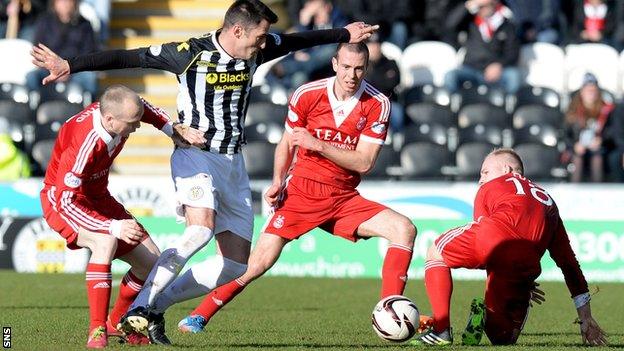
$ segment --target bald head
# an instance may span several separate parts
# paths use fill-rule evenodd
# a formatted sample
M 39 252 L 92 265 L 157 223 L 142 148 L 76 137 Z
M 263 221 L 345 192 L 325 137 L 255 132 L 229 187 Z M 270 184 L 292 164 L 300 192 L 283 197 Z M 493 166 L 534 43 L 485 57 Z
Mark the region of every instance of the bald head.
M 110 133 L 114 135 L 121 134 L 119 135 L 126 136 L 134 131 L 140 124 L 140 120 L 143 114 L 143 104 L 140 97 L 132 90 L 122 85 L 113 85 L 105 90 L 100 100 L 100 109 L 102 116 L 102 122 L 105 129 Z
M 512 172 L 521 174 L 521 176 L 524 172 L 523 162 L 519 156 L 513 149 L 502 148 L 492 151 L 485 159 L 481 167 L 479 184 L 482 185 L 491 180 Z

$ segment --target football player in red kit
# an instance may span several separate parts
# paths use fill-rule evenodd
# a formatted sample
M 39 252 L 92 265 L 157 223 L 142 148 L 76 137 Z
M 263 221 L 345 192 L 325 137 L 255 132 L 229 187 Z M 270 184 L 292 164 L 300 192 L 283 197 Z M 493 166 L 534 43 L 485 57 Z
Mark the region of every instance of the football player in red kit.
M 416 338 L 411 343 L 421 345 L 449 345 L 453 340 L 449 316 L 452 287 L 451 268 L 485 269 L 487 273 L 485 301 L 473 301 L 469 323 L 462 337 L 464 344 L 478 344 L 484 331 L 494 345 L 506 345 L 515 343 L 523 327 L 531 300 L 539 302 L 543 301 L 543 292 L 537 289 L 535 281 L 541 272 L 540 259 L 547 250 L 563 274 L 578 314 L 583 342 L 590 345 L 606 345 L 605 335 L 591 314 L 588 286 L 572 248 L 555 203 L 547 192 L 523 176 L 523 162 L 512 149 L 498 149 L 488 155 L 482 165 L 478 191 L 474 203 L 474 221 L 464 226 L 453 229 L 438 237 L 428 251 L 425 266 L 425 284 L 433 312 L 433 327 Z
M 265 199 L 275 210 L 267 220 L 248 262 L 248 268 L 242 276 L 212 291 L 197 309 L 179 323 L 179 329 L 184 332 L 199 332 L 222 305 L 233 299 L 249 283 L 264 274 L 278 259 L 284 246 L 290 241 L 298 238 L 316 227 L 351 241 L 371 237 L 384 237 L 390 241 L 382 269 L 381 297 L 403 293 L 416 232 L 414 226 L 408 218 L 380 204 L 363 198 L 355 188 L 359 184 L 361 175 L 371 170 L 386 137 L 390 104 L 387 98 L 363 79 L 368 61 L 368 49 L 364 43 L 340 44 L 332 61 L 336 76 L 302 85 L 291 97 L 286 123 L 286 130 L 276 150 L 273 183 L 266 192 Z M 296 152 L 296 160 L 290 169 Z
M 123 86 L 112 86 L 105 91 L 100 101 L 92 104 L 84 110 L 66 121 L 60 129 L 45 176 L 43 189 L 40 195 L 44 217 L 50 227 L 64 237 L 70 249 L 90 248 L 91 254 L 86 271 L 86 281 L 90 315 L 88 348 L 101 348 L 107 346 L 107 335 L 116 331 L 114 327 L 137 295 L 147 275 L 161 253 L 145 230 L 107 190 L 108 176 L 113 161 L 122 149 L 129 135 L 139 127 L 141 121 L 151 124 L 173 138 L 177 145 L 200 145 L 204 142 L 202 133 L 177 124 L 173 125 L 164 111 L 153 107 L 131 90 Z M 123 278 L 120 287 L 120 292 L 112 311 L 108 314 L 111 285 L 111 260 L 119 258 L 130 264 L 131 268 Z M 147 343 L 147 338 L 139 334 L 127 335 L 127 341 L 131 343 Z

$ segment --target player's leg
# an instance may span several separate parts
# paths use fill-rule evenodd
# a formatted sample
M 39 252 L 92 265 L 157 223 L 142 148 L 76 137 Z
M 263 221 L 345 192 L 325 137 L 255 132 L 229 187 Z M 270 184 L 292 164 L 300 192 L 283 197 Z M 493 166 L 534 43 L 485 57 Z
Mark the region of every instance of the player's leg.
M 79 228 L 76 243 L 77 247 L 85 247 L 91 249 L 91 254 L 86 271 L 86 283 L 90 317 L 90 332 L 87 347 L 101 348 L 107 345 L 106 322 L 107 318 L 111 292 L 111 263 L 114 257 L 117 247 L 117 239 L 111 235 L 91 232 L 83 228 Z
M 178 324 L 179 329 L 184 332 L 200 332 L 210 319 L 214 315 L 224 306 L 237 296 L 250 283 L 262 275 L 273 266 L 279 257 L 283 248 L 289 240 L 273 234 L 262 233 L 259 238 L 249 258 L 248 262 L 247 269 L 243 275 L 211 291 L 204 299 L 200 305 Z M 229 247 L 224 245 L 220 242 L 220 247 Z M 222 253 L 227 257 L 227 251 Z
M 407 279 L 407 272 L 411 260 L 414 241 L 416 234 L 416 229 L 412 222 L 406 217 L 390 209 L 384 209 L 359 225 L 357 229 L 357 235 L 361 237 L 382 237 L 388 240 L 389 243 L 384 260 L 382 270 L 382 283 L 381 298 L 392 295 L 402 295 Z
M 531 291 L 535 280 L 541 274 L 540 255 L 535 251 L 533 243 L 523 240 L 509 240 L 501 243 L 494 248 L 489 256 L 487 264 L 488 277 L 486 282 L 485 303 L 486 310 L 485 327 L 485 332 L 493 345 L 506 345 L 515 344 L 523 328 L 527 317 L 530 304 Z

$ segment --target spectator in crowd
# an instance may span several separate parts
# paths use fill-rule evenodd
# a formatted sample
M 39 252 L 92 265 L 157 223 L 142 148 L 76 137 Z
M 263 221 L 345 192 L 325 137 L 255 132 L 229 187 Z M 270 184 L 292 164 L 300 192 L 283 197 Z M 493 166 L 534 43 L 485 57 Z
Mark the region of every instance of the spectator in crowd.
M 0 132 L 0 181 L 13 181 L 22 178 L 30 177 L 31 171 L 28 157 L 20 150 L 15 146 L 10 136 L 4 132 Z
M 560 43 L 560 27 L 559 14 L 561 10 L 560 0 L 507 0 L 506 3 L 512 12 L 514 21 L 518 29 L 519 36 L 522 43 L 543 42 L 554 44 Z
M 603 157 L 604 153 L 603 144 L 603 130 L 614 107 L 613 104 L 605 102 L 601 96 L 601 92 L 596 77 L 590 73 L 586 73 L 583 79 L 582 87 L 572 98 L 569 108 L 566 114 L 565 128 L 568 144 L 571 148 L 571 156 L 574 169 L 571 175 L 571 182 L 581 182 L 588 167 L 590 172 L 590 181 L 595 182 L 603 182 Z
M 576 4 L 574 12 L 574 19 L 571 27 L 572 31 L 572 36 L 571 41 L 577 43 L 598 43 L 611 44 L 611 39 L 616 27 L 615 8 L 613 2 L 602 0 L 576 0 Z
M 604 129 L 603 144 L 608 144 L 605 145 L 608 169 L 612 180 L 620 183 L 624 182 L 624 104 L 618 104 L 611 114 Z
M 83 0 L 83 2 L 91 6 L 94 10 L 100 22 L 99 39 L 100 42 L 105 43 L 109 40 L 109 29 L 111 6 L 111 0 Z
M 411 37 L 407 41 L 407 45 L 415 42 L 427 40 L 453 42 L 456 38 L 452 38 L 446 30 L 444 24 L 449 12 L 464 0 L 425 0 L 423 1 L 414 1 L 409 4 L 412 6 L 413 21 L 408 22 L 410 26 Z
M 71 57 L 92 52 L 98 48 L 91 24 L 78 13 L 78 0 L 51 0 L 50 11 L 39 18 L 36 23 L 36 30 L 34 44 L 42 43 L 62 57 Z M 71 76 L 70 81 L 78 84 L 95 97 L 97 91 L 97 76 L 95 72 L 80 72 Z M 27 74 L 27 87 L 32 90 L 40 90 L 42 79 L 48 75 L 48 70 L 38 69 Z
M 0 39 L 4 39 L 6 37 L 14 37 L 11 31 L 13 30 L 9 24 L 9 18 L 17 19 L 16 20 L 13 25 L 15 30 L 17 30 L 16 37 L 25 40 L 32 41 L 34 36 L 35 28 L 34 24 L 38 16 L 46 10 L 47 0 L 0 0 Z
M 414 3 L 419 3 L 422 1 L 397 0 L 337 0 L 336 5 L 348 16 L 352 19 L 380 25 L 380 33 L 385 37 L 387 41 L 399 46 L 401 49 L 405 48 L 409 35 L 407 23 L 414 23 L 418 21 L 417 14 L 413 11 Z
M 616 0 L 615 3 L 614 10 L 615 14 L 616 24 L 613 35 L 612 41 L 612 45 L 620 52 L 624 49 L 624 0 Z
M 469 0 L 459 5 L 448 15 L 447 30 L 451 33 L 458 33 L 466 31 L 466 39 L 463 45 L 465 52 L 464 62 L 460 67 L 447 73 L 445 77 L 445 88 L 452 93 L 457 92 L 462 84 L 467 81 L 477 85 L 500 86 L 509 94 L 514 94 L 520 86 L 520 72 L 516 65 L 519 54 L 519 39 L 517 38 L 515 25 L 509 20 L 512 16 L 511 11 L 497 0 Z
M 369 60 L 366 80 L 378 89 L 391 100 L 390 126 L 393 132 L 398 132 L 402 130 L 404 125 L 404 111 L 402 106 L 397 102 L 395 90 L 400 83 L 400 71 L 396 62 L 387 58 L 381 51 L 381 39 L 380 34 L 376 33 L 371 36 L 367 42 L 369 53 Z
M 304 50 L 298 51 L 286 57 L 275 65 L 271 72 L 288 90 L 301 85 L 308 81 L 312 75 L 327 68 L 329 70 L 332 68 L 327 64 L 335 52 L 336 46 L 333 44 L 314 47 Z M 311 30 L 338 28 L 343 27 L 348 24 L 347 19 L 338 8 L 334 7 L 331 0 L 306 0 L 298 15 L 298 25 L 294 28 L 296 32 Z

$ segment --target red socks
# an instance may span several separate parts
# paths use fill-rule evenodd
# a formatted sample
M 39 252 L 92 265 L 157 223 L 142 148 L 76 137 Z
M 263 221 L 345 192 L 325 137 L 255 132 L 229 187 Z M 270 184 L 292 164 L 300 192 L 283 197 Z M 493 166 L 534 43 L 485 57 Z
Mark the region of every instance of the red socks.
M 86 271 L 86 283 L 90 315 L 90 325 L 89 330 L 100 326 L 105 327 L 106 320 L 108 313 L 109 303 L 111 291 L 111 264 L 102 264 L 88 263 Z
M 207 295 L 198 307 L 189 314 L 192 315 L 200 315 L 206 319 L 206 322 L 225 305 L 241 292 L 242 292 L 246 285 L 240 278 L 232 281 L 215 289 Z
M 119 290 L 119 294 L 116 300 L 114 307 L 110 313 L 109 318 L 111 325 L 115 328 L 121 318 L 126 312 L 138 294 L 142 287 L 144 281 L 139 279 L 130 271 L 128 271 L 121 281 Z
M 404 290 L 407 279 L 407 273 L 412 256 L 412 249 L 406 246 L 394 243 L 391 243 L 387 250 L 382 269 L 382 281 L 381 298 L 382 298 L 392 295 L 402 295 Z
M 444 331 L 450 327 L 450 302 L 453 286 L 450 269 L 443 261 L 437 260 L 428 260 L 425 264 L 425 284 L 428 297 L 431 304 L 434 319 L 433 328 L 436 333 Z

